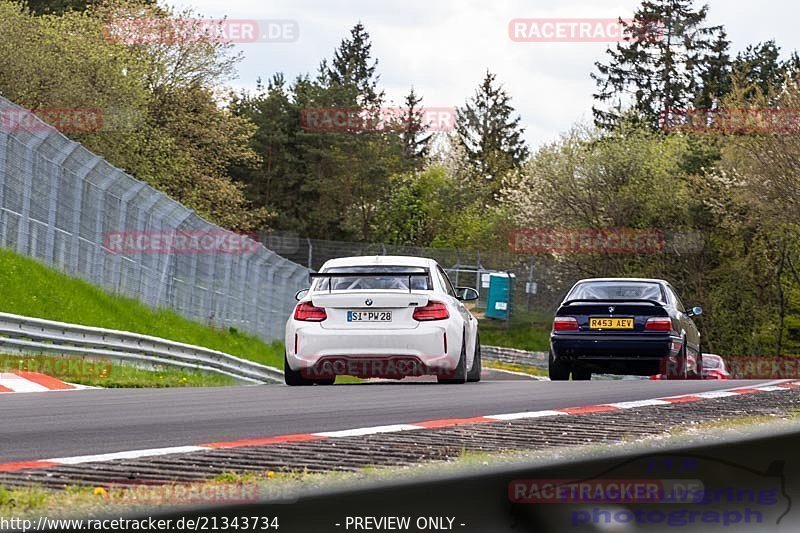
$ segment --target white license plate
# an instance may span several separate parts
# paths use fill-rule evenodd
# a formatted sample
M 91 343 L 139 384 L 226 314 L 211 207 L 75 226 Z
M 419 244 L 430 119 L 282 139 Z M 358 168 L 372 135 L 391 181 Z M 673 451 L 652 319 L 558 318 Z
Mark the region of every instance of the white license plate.
M 364 311 L 347 311 L 347 322 L 392 322 L 392 312 Z

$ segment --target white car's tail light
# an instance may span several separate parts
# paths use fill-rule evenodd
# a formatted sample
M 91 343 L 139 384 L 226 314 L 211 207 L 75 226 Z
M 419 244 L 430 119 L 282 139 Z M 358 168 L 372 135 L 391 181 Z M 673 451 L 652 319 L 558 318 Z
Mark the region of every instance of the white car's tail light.
M 413 313 L 413 319 L 420 321 L 428 321 L 448 319 L 450 315 L 445 304 L 441 302 L 430 300 L 426 306 L 416 308 Z
M 309 302 L 301 302 L 296 306 L 294 314 L 294 319 L 300 321 L 313 321 L 317 322 L 326 320 L 327 316 L 325 309 L 314 306 Z

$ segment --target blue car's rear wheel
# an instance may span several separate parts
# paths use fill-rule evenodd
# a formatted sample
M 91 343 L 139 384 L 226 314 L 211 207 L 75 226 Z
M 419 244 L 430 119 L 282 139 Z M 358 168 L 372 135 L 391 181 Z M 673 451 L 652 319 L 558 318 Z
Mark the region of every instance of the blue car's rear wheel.
M 549 376 L 551 381 L 565 381 L 569 379 L 571 370 L 570 366 L 561 359 L 556 359 L 550 350 L 548 365 Z
M 591 380 L 592 372 L 591 370 L 584 367 L 578 365 L 574 365 L 571 372 L 573 381 L 578 381 Z

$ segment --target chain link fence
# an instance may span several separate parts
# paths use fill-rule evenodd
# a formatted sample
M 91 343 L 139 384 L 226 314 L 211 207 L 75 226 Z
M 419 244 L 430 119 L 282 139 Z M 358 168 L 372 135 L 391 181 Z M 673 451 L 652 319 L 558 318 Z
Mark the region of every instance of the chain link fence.
M 479 309 L 486 309 L 488 290 L 488 274 L 495 272 L 510 273 L 514 275 L 512 287 L 512 312 L 529 311 L 554 312 L 566 291 L 575 280 L 574 274 L 565 270 L 561 264 L 549 257 L 525 255 L 506 250 L 482 250 L 423 247 L 377 243 L 346 242 L 304 238 L 289 232 L 269 232 L 260 235 L 261 241 L 267 247 L 299 264 L 317 271 L 328 259 L 347 256 L 392 255 L 407 255 L 433 258 L 446 270 L 452 282 L 458 286 L 469 286 L 477 289 L 480 295 L 477 305 Z
M 488 287 L 486 275 L 492 272 L 514 273 L 512 309 L 553 311 L 568 284 L 559 278 L 557 266 L 542 258 L 533 258 L 505 251 L 479 251 L 306 239 L 283 231 L 240 236 L 207 222 L 190 209 L 112 165 L 34 117 L 22 129 L 0 121 L 0 245 L 102 287 L 111 292 L 132 297 L 152 307 L 171 309 L 190 319 L 218 327 L 234 327 L 268 341 L 282 338 L 285 321 L 294 305 L 294 292 L 308 285 L 308 270 L 318 270 L 326 260 L 338 257 L 364 255 L 410 255 L 434 258 L 441 264 L 456 285 L 476 287 L 481 295 L 477 308 L 485 308 Z M 153 246 L 154 239 L 176 234 L 210 236 L 218 242 L 200 249 L 177 250 Z M 0 96 L 0 117 L 28 112 Z M 122 242 L 148 240 L 150 247 L 112 247 L 115 236 Z M 219 236 L 236 236 L 246 244 L 232 252 Z
M 245 237 L 238 236 L 204 220 L 191 210 L 142 182 L 133 178 L 37 119 L 33 119 L 26 127 L 0 127 L 0 246 L 37 259 L 68 274 L 82 278 L 115 293 L 135 298 L 154 308 L 169 308 L 190 319 L 223 327 L 234 327 L 268 340 L 282 337 L 284 323 L 294 304 L 294 292 L 307 284 L 308 269 Z M 153 244 L 153 240 L 175 235 L 212 236 L 213 242 L 204 244 L 201 249 L 168 250 Z M 144 236 L 150 246 L 116 249 L 109 249 L 109 235 L 129 237 L 140 244 Z M 0 96 L 0 112 L 5 116 L 26 112 Z M 233 253 L 226 243 L 226 235 L 243 240 L 245 245 Z

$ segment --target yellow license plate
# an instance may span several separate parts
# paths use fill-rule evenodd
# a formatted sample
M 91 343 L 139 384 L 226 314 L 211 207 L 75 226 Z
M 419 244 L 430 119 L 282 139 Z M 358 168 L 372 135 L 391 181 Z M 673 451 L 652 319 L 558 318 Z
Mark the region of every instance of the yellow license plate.
M 634 318 L 589 318 L 589 325 L 590 329 L 633 329 L 634 325 Z

